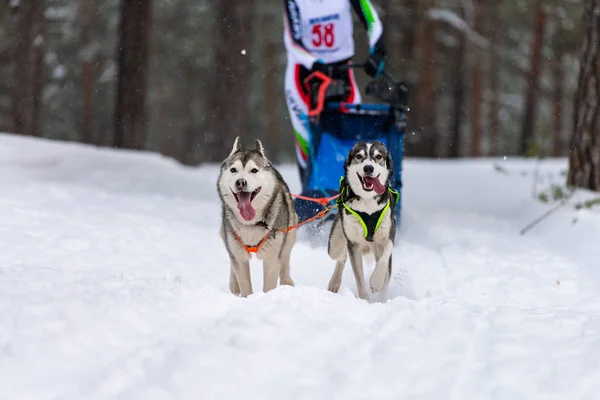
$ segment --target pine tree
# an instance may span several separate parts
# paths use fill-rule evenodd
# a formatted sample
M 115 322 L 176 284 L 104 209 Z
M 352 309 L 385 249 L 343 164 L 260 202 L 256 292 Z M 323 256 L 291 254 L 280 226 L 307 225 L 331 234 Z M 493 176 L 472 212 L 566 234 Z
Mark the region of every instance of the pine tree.
M 209 150 L 201 157 L 205 161 L 220 161 L 228 154 L 236 136 L 243 136 L 248 130 L 248 99 L 252 91 L 252 74 L 253 70 L 250 57 L 248 53 L 252 48 L 253 40 L 254 13 L 255 9 L 253 0 L 220 0 L 214 2 L 218 23 L 216 27 L 215 55 L 213 65 L 212 87 L 210 91 L 210 101 L 208 107 L 209 129 L 204 148 Z
M 580 69 L 574 107 L 574 122 L 570 150 L 568 181 L 569 185 L 588 189 L 600 192 L 600 66 L 597 62 L 600 58 L 600 48 L 597 44 L 600 40 L 600 0 L 586 0 L 584 4 L 583 22 L 580 52 Z
M 520 151 L 521 155 L 525 155 L 533 139 L 538 108 L 539 100 L 539 84 L 542 66 L 542 61 L 543 41 L 546 22 L 546 13 L 543 2 L 538 0 L 534 9 L 534 35 L 532 45 L 530 68 L 528 75 L 528 85 L 525 97 L 525 106 L 520 144 Z
M 146 129 L 146 101 L 148 66 L 148 45 L 150 32 L 151 0 L 122 0 L 120 28 L 120 38 L 118 56 L 119 74 L 118 79 L 117 100 L 114 124 L 114 146 L 119 148 L 142 149 L 144 145 Z
M 42 92 L 44 85 L 44 60 L 46 20 L 44 14 L 46 5 L 44 0 L 30 0 L 19 3 L 15 11 L 17 15 L 16 31 L 17 35 L 12 53 L 15 66 L 14 70 L 13 93 L 12 99 L 14 126 L 16 132 L 26 135 L 35 136 L 41 136 L 40 120 L 42 103 Z

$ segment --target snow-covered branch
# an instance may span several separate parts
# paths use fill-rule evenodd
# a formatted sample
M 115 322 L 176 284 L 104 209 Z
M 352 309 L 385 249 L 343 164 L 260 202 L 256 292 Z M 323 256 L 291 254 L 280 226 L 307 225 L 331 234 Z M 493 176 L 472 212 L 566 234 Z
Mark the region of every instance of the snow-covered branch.
M 474 31 L 468 23 L 454 12 L 447 9 L 432 8 L 427 11 L 427 17 L 432 20 L 445 22 L 452 26 L 456 29 L 464 33 L 467 39 L 483 49 L 487 49 L 490 45 L 489 41 L 478 33 Z

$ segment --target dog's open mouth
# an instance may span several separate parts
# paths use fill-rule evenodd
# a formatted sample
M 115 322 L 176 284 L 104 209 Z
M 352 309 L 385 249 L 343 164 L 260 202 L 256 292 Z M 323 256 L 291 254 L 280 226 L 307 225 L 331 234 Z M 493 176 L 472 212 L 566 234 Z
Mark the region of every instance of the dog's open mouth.
M 374 190 L 379 196 L 385 192 L 385 187 L 381 183 L 378 177 L 366 176 L 362 176 L 357 173 L 357 174 L 362 185 L 364 190 L 369 192 Z
M 262 188 L 260 187 L 255 190 L 251 192 L 243 191 L 236 192 L 232 192 L 237 202 L 238 208 L 241 216 L 247 221 L 254 219 L 256 212 L 254 208 L 251 203 Z

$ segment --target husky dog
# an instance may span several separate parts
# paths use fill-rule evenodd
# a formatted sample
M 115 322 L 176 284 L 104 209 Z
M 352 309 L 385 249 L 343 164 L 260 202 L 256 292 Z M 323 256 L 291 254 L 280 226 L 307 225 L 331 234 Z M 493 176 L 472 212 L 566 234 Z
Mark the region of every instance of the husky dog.
M 231 152 L 221 165 L 217 186 L 219 196 L 222 203 L 222 224 L 220 233 L 230 257 L 230 289 L 233 294 L 240 294 L 245 297 L 253 293 L 249 265 L 251 254 L 255 253 L 258 259 L 263 261 L 263 291 L 267 292 L 275 288 L 279 277 L 281 284 L 293 286 L 293 281 L 290 276 L 290 254 L 296 239 L 296 231 L 283 232 L 277 231 L 296 224 L 298 219 L 288 187 L 282 177 L 265 156 L 261 140 L 256 140 L 254 150 L 244 150 L 238 137 L 235 141 Z
M 338 199 L 339 210 L 333 222 L 329 237 L 328 248 L 329 256 L 337 262 L 327 290 L 337 293 L 340 287 L 345 263 L 349 255 L 358 290 L 358 294 L 361 299 L 369 300 L 363 270 L 363 255 L 371 253 L 375 256 L 376 266 L 370 278 L 370 288 L 373 293 L 379 293 L 382 299 L 386 296 L 392 269 L 392 252 L 395 238 L 396 224 L 394 213 L 399 194 L 390 188 L 390 180 L 393 171 L 392 160 L 384 144 L 378 141 L 370 142 L 361 141 L 355 144 L 348 154 L 344 167 L 345 173 L 340 184 L 340 195 Z

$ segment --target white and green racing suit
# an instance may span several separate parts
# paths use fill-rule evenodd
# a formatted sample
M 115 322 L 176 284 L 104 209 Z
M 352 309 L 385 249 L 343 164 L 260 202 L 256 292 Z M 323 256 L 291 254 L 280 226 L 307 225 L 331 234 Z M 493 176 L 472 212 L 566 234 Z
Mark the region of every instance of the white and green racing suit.
M 285 77 L 285 95 L 292 124 L 295 135 L 297 160 L 302 174 L 307 165 L 309 154 L 310 133 L 307 120 L 308 104 L 308 94 L 302 82 L 310 73 L 314 63 L 318 61 L 328 65 L 348 62 L 354 55 L 354 47 L 352 9 L 367 30 L 371 52 L 383 47 L 382 32 L 382 24 L 375 9 L 369 0 L 283 0 L 284 38 L 288 61 Z M 359 103 L 361 98 L 351 69 L 348 69 L 340 79 L 347 79 L 352 89 L 350 95 L 346 101 L 350 103 Z

